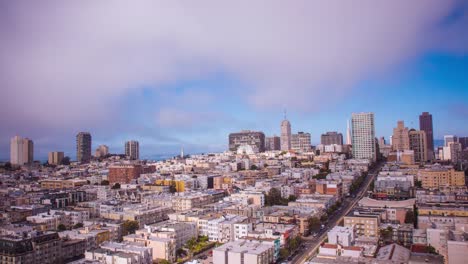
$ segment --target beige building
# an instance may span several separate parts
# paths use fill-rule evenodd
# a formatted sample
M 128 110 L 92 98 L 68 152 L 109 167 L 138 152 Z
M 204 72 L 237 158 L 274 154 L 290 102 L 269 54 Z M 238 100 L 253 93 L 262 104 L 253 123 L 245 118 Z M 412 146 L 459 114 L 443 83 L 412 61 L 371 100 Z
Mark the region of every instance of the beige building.
M 103 157 L 109 154 L 109 150 L 108 146 L 104 145 L 99 145 L 97 149 L 95 151 L 95 157 L 98 158 Z
M 51 165 L 59 165 L 61 164 L 64 157 L 64 152 L 49 152 L 48 155 L 48 163 Z
M 300 132 L 297 133 L 299 134 L 292 134 L 291 139 L 291 149 L 295 151 L 302 152 L 306 152 L 311 150 L 311 137 L 310 133 Z
M 422 187 L 427 189 L 438 188 L 444 186 L 465 186 L 465 176 L 463 171 L 456 171 L 453 169 L 448 169 L 441 167 L 435 167 L 427 169 L 421 170 L 418 173 L 418 178 L 422 183 Z
M 22 165 L 30 163 L 34 162 L 33 161 L 33 151 L 34 153 L 33 141 L 27 138 L 23 138 L 19 136 L 16 136 L 11 139 L 10 144 L 10 161 L 12 165 Z
M 48 189 L 59 189 L 72 188 L 82 186 L 87 184 L 87 180 L 74 179 L 71 179 L 67 180 L 44 180 L 40 182 L 41 186 L 41 188 Z
M 344 217 L 344 227 L 349 227 L 354 229 L 356 236 L 377 237 L 379 236 L 380 217 L 376 215 L 349 215 Z
M 138 234 L 133 234 L 123 237 L 123 241 L 135 242 L 143 246 L 148 247 L 152 249 L 152 256 L 154 261 L 159 260 L 166 260 L 172 263 L 176 263 L 176 240 L 173 238 L 165 238 L 156 236 L 150 233 L 140 233 Z
M 397 127 L 393 129 L 392 146 L 394 151 L 401 151 L 408 150 L 410 149 L 409 138 L 409 132 L 408 128 L 404 126 L 404 121 L 398 121 L 397 126 Z
M 239 241 L 232 241 L 214 249 L 213 252 L 213 264 L 241 264 L 245 263 L 252 264 L 267 264 L 275 262 L 275 250 L 273 244 L 268 244 L 255 241 L 237 240 Z
M 425 162 L 428 160 L 427 141 L 426 135 L 425 131 L 419 130 L 421 131 L 417 131 L 413 129 L 412 128 L 409 132 L 409 141 L 410 149 L 414 151 L 414 156 L 415 162 L 422 163 L 420 162 Z

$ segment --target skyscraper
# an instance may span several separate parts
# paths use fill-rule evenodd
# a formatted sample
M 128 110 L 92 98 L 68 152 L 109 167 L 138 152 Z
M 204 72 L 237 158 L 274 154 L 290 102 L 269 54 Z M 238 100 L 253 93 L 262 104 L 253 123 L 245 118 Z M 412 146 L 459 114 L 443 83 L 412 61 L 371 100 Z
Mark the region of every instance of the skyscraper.
M 284 119 L 281 123 L 281 139 L 280 137 L 281 149 L 283 151 L 289 151 L 291 148 L 291 126 L 290 122 L 286 119 L 286 115 L 285 113 Z
M 432 115 L 427 112 L 424 112 L 419 116 L 419 120 L 420 130 L 425 131 L 426 136 L 427 138 L 426 143 L 427 141 L 427 145 L 428 159 L 430 160 L 434 159 L 434 147 L 433 128 Z
M 22 165 L 30 163 L 34 162 L 33 161 L 33 154 L 34 150 L 33 141 L 27 138 L 23 138 L 19 136 L 16 136 L 11 139 L 10 146 L 10 163 L 14 165 Z
M 351 130 L 349 122 L 349 121 L 348 119 L 347 124 L 346 140 L 346 144 L 348 145 L 352 145 L 352 141 Z
M 353 157 L 359 159 L 368 159 L 372 161 L 376 161 L 377 156 L 375 140 L 375 132 L 374 113 L 353 113 L 351 121 L 352 131 L 352 147 Z
M 77 154 L 76 154 L 78 162 L 83 163 L 89 162 L 91 160 L 91 156 L 92 138 L 90 133 L 86 132 L 79 132 L 76 137 L 76 148 Z
M 404 121 L 398 121 L 397 123 L 397 127 L 393 129 L 392 146 L 393 150 L 396 151 L 400 151 L 409 150 L 409 132 L 408 128 L 404 126 Z
M 341 133 L 335 132 L 326 132 L 326 133 L 321 135 L 321 144 L 324 145 L 330 145 L 334 144 L 339 145 L 343 145 L 343 136 Z
M 414 156 L 415 162 L 425 162 L 428 160 L 427 151 L 427 136 L 425 133 L 425 131 L 421 130 L 417 131 L 413 129 L 412 128 L 409 132 L 409 141 L 410 149 L 414 151 Z
M 458 142 L 457 137 L 453 135 L 445 135 L 444 138 L 444 144 L 446 147 L 449 146 L 450 143 L 453 142 Z
M 139 143 L 138 141 L 130 140 L 132 141 L 127 141 L 125 144 L 125 154 L 127 157 L 128 158 L 132 160 L 136 160 L 139 159 Z
M 311 137 L 310 133 L 298 132 L 298 134 L 293 134 L 291 138 L 291 149 L 295 151 L 306 152 L 311 150 Z
M 48 155 L 48 163 L 51 165 L 59 165 L 61 164 L 63 159 L 64 159 L 64 152 L 58 152 L 54 151 L 56 152 L 49 152 Z

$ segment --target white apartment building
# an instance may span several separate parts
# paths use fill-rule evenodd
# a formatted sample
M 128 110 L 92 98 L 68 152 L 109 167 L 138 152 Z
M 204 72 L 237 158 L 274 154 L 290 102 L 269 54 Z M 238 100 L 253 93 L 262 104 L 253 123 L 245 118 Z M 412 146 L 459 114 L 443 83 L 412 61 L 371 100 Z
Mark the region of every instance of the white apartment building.
M 377 155 L 375 137 L 375 130 L 374 113 L 353 113 L 351 121 L 352 127 L 352 147 L 353 157 L 359 159 L 368 159 L 372 161 L 376 161 Z
M 257 242 L 251 242 L 243 240 L 229 242 L 213 250 L 213 264 L 242 264 L 246 263 L 251 264 L 269 264 L 275 262 L 275 252 L 274 245 L 265 243 Z
M 335 226 L 333 229 L 328 232 L 328 243 L 342 246 L 343 247 L 347 247 L 352 246 L 352 245 L 354 241 L 354 233 L 353 228 L 349 227 Z

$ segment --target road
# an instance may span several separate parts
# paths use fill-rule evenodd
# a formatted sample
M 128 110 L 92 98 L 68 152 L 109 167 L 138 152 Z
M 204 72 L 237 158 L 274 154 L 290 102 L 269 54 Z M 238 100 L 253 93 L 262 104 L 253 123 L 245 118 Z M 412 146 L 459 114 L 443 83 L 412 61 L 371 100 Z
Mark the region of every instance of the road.
M 316 238 L 305 237 L 304 239 L 305 247 L 302 252 L 302 253 L 294 256 L 290 263 L 297 264 L 302 264 L 306 262 L 310 257 L 314 256 L 320 246 L 325 240 L 327 236 L 327 232 L 340 223 L 347 214 L 355 207 L 359 200 L 363 198 L 366 194 L 369 187 L 371 183 L 380 170 L 384 163 L 380 161 L 374 168 L 370 170 L 368 174 L 357 193 L 355 198 L 349 199 L 345 199 L 341 207 L 333 216 L 329 218 L 328 222 L 323 230 L 318 233 Z

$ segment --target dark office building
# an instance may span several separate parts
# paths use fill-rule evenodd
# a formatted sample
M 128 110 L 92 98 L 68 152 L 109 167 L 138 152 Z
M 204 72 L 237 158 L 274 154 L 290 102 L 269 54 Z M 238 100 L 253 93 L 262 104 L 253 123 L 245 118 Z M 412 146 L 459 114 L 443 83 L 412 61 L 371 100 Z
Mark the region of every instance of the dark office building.
M 266 137 L 265 142 L 265 150 L 268 151 L 280 150 L 281 145 L 280 144 L 280 137 L 276 136 L 272 136 L 274 137 Z
M 459 136 L 458 141 L 462 146 L 462 150 L 466 149 L 467 147 L 468 149 L 468 137 L 460 137 Z
M 330 145 L 334 144 L 339 145 L 343 145 L 343 136 L 341 133 L 335 132 L 326 132 L 326 134 L 322 134 L 321 137 L 321 144 L 324 145 Z
M 90 161 L 91 159 L 91 151 L 92 141 L 91 134 L 87 132 L 79 132 L 76 137 L 76 141 L 77 161 L 81 163 L 86 163 Z
M 428 158 L 430 160 L 434 159 L 434 145 L 433 130 L 433 126 L 432 115 L 427 112 L 423 112 L 419 117 L 420 130 L 425 131 L 427 140 L 426 139 L 427 144 Z
M 229 150 L 232 151 L 237 151 L 238 147 L 242 146 L 243 145 L 247 145 L 251 146 L 255 153 L 256 152 L 264 152 L 265 150 L 265 136 L 263 132 L 261 132 L 245 130 L 240 132 L 234 133 L 229 134 Z

